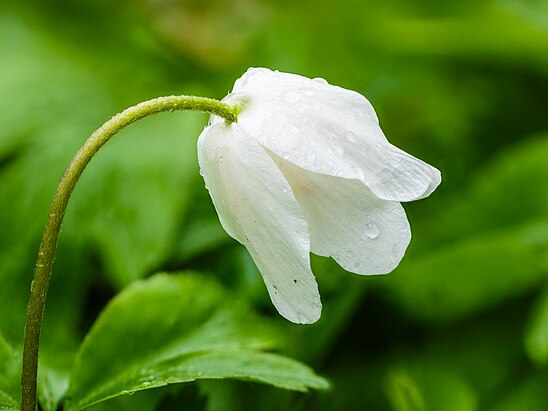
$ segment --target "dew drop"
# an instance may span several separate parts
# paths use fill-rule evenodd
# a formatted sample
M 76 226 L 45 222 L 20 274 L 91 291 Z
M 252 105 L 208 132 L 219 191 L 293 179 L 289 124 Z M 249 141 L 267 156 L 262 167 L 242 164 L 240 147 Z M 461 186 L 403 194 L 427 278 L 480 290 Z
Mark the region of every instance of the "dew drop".
M 282 186 L 282 192 L 287 193 L 289 191 L 287 186 Z
M 379 237 L 380 231 L 378 227 L 375 223 L 370 222 L 365 225 L 365 226 L 364 230 L 367 237 L 371 239 L 375 239 Z
M 287 152 L 283 152 L 282 154 L 282 158 L 286 160 L 289 158 L 289 153 Z
M 318 77 L 316 78 L 314 78 L 313 81 L 317 83 L 324 84 L 328 84 L 328 83 L 324 78 Z

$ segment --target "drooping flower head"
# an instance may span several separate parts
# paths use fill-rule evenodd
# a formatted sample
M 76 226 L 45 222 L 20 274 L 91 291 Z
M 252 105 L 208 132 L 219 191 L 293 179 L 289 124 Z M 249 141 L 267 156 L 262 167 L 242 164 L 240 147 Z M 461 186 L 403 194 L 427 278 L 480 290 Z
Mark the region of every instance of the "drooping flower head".
M 322 79 L 314 79 L 260 68 L 251 68 L 236 82 L 232 92 L 223 101 L 239 108 L 238 122 L 230 123 L 214 115 L 198 140 L 198 157 L 201 171 L 223 226 L 229 235 L 246 246 L 262 275 L 272 301 L 282 316 L 295 323 L 313 323 L 320 317 L 321 305 L 317 284 L 310 267 L 309 252 L 331 257 L 346 270 L 359 274 L 384 274 L 393 270 L 402 259 L 411 237 L 409 224 L 401 203 L 426 197 L 440 184 L 441 176 L 437 169 L 390 144 L 381 130 L 374 109 L 366 98 L 359 93 L 331 85 Z

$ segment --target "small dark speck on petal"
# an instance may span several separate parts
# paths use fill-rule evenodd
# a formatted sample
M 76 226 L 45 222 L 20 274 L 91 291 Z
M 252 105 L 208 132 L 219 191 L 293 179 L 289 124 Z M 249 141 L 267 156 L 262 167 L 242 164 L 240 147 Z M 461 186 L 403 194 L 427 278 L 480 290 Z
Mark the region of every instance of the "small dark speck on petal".
M 297 279 L 295 279 L 293 280 L 295 284 L 297 283 Z

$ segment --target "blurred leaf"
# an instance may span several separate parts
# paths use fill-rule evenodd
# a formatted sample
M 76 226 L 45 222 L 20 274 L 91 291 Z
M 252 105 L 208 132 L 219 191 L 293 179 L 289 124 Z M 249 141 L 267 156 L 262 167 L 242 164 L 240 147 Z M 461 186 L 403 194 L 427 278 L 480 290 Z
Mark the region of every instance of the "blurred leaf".
M 545 183 L 548 179 L 548 139 L 541 138 L 526 141 L 501 155 L 491 164 L 486 167 L 463 193 L 439 210 L 439 215 L 431 215 L 428 224 L 430 238 L 425 238 L 426 242 L 432 242 L 434 250 L 415 257 L 412 252 L 393 275 L 378 282 L 383 287 L 388 287 L 390 297 L 398 304 L 403 305 L 407 311 L 421 318 L 443 322 L 452 321 L 520 294 L 538 284 L 545 278 L 548 271 L 548 248 L 547 221 L 548 187 Z M 418 226 L 417 242 L 424 234 Z M 410 245 L 412 250 L 417 243 Z
M 39 403 L 43 411 L 56 411 L 58 408 L 68 389 L 69 377 L 69 372 L 67 368 L 58 366 L 57 364 L 51 365 L 44 361 L 44 351 L 42 348 L 40 355 L 39 362 L 38 395 Z
M 426 411 L 424 400 L 417 386 L 413 380 L 404 370 L 395 370 L 390 373 L 388 378 L 387 393 L 393 408 L 396 411 Z
M 162 411 L 162 409 L 157 407 L 162 398 L 166 393 L 162 390 L 146 390 L 142 391 L 138 391 L 131 395 L 126 395 L 113 398 L 108 401 L 98 403 L 90 407 L 90 410 L 95 411 L 153 411 L 155 410 Z
M 388 49 L 395 53 L 406 55 L 433 56 L 442 57 L 480 58 L 501 64 L 512 62 L 530 65 L 540 71 L 546 71 L 548 64 L 547 54 L 548 48 L 548 35 L 545 24 L 541 27 L 531 23 L 531 19 L 506 10 L 497 3 L 486 2 L 464 9 L 464 13 L 455 13 L 433 17 L 429 16 L 416 16 L 392 13 L 381 13 L 375 25 L 363 25 L 363 32 L 379 40 L 378 47 Z
M 0 38 L 4 39 L 0 59 L 0 107 L 4 112 L 0 133 L 0 165 L 6 155 L 6 164 L 0 168 L 0 227 L 4 235 L 0 240 L 0 256 L 34 250 L 44 224 L 55 186 L 68 162 L 90 133 L 114 113 L 145 98 L 148 93 L 159 93 L 160 80 L 156 79 L 153 91 L 140 89 L 128 98 L 126 85 L 119 82 L 112 88 L 109 77 L 120 77 L 120 67 L 105 65 L 101 55 L 87 56 L 91 61 L 84 60 L 60 46 L 66 39 L 50 39 L 51 33 L 42 33 L 36 26 L 17 18 L 0 17 Z M 101 262 L 113 284 L 119 288 L 151 271 L 160 264 L 172 247 L 181 215 L 186 205 L 188 186 L 198 175 L 195 153 L 196 139 L 206 118 L 198 114 L 175 113 L 145 120 L 123 132 L 100 153 L 83 175 L 68 208 L 61 242 L 86 241 L 88 250 L 94 247 L 101 255 Z M 95 71 L 98 65 L 108 67 L 107 73 L 99 77 Z M 114 98 L 122 88 L 124 98 Z M 149 72 L 146 76 L 162 78 L 153 74 Z
M 0 410 L 18 410 L 20 401 L 20 387 L 19 383 L 20 379 L 20 362 L 18 357 L 1 335 L 0 336 Z
M 173 252 L 178 263 L 185 262 L 204 253 L 210 252 L 232 241 L 222 227 L 214 208 L 201 176 L 197 175 L 194 181 L 193 189 L 186 215 L 184 221 L 184 225 L 179 231 L 179 237 Z
M 178 246 L 180 250 L 180 261 L 184 261 L 201 253 L 209 251 L 214 248 L 227 243 L 229 239 L 227 235 L 218 222 L 218 218 L 215 220 L 211 218 L 192 222 L 190 224 L 184 232 L 183 238 Z
M 540 244 L 529 242 L 528 233 L 537 226 L 533 225 L 520 230 L 474 237 L 428 254 L 421 258 L 415 258 L 402 265 L 398 271 L 380 284 L 387 289 L 390 298 L 404 307 L 405 311 L 419 318 L 447 323 L 520 294 L 538 284 L 546 277 L 546 263 L 545 259 L 548 243 Z
M 409 369 L 394 369 L 388 375 L 388 382 L 387 393 L 394 411 L 472 411 L 477 409 L 477 399 L 471 388 L 463 381 L 455 375 L 450 374 L 449 372 L 423 366 Z
M 521 369 L 526 360 L 522 345 L 521 332 L 523 325 L 524 311 L 512 307 L 507 307 L 485 316 L 480 316 L 450 329 L 441 328 L 436 337 L 430 337 L 427 342 L 420 345 L 419 354 L 412 358 L 414 364 L 430 364 L 459 376 L 470 384 L 481 399 L 497 398 L 500 392 L 513 377 L 517 370 Z
M 24 323 L 28 293 L 32 279 L 28 277 L 28 284 L 24 284 L 26 278 L 22 278 L 19 274 L 27 256 L 20 252 L 18 253 L 14 252 L 0 257 L 0 331 L 6 340 L 13 346 L 22 345 L 24 328 Z M 29 277 L 32 275 L 32 268 L 30 268 Z
M 526 377 L 526 378 L 516 381 L 498 396 L 494 406 L 486 407 L 486 411 L 545 411 L 548 403 L 548 391 L 546 388 L 548 385 L 548 375 L 542 373 Z
M 89 236 L 98 246 L 111 281 L 117 288 L 121 288 L 150 271 L 164 259 L 173 246 L 182 212 L 188 202 L 190 185 L 198 174 L 195 153 L 195 146 L 198 133 L 197 129 L 204 118 L 187 113 L 161 114 L 154 118 L 147 119 L 120 134 L 92 163 L 93 172 L 83 176 L 77 189 L 64 227 L 72 227 L 71 233 Z M 150 141 L 153 135 L 158 141 Z
M 187 274 L 176 276 L 158 275 L 147 281 L 137 282 L 125 290 L 112 301 L 103 312 L 86 338 L 77 357 L 71 378 L 69 410 L 84 408 L 107 399 L 145 389 L 206 378 L 232 378 L 262 382 L 282 388 L 305 391 L 309 388 L 327 388 L 327 382 L 302 364 L 280 355 L 265 353 L 260 350 L 273 348 L 280 340 L 274 328 L 262 319 L 257 317 L 235 302 L 212 281 Z
M 548 292 L 546 289 L 541 295 L 533 308 L 529 321 L 525 331 L 525 346 L 529 356 L 537 365 L 544 366 L 548 363 Z
M 311 260 L 313 271 L 321 287 L 323 308 L 321 317 L 312 327 L 288 326 L 288 331 L 292 332 L 291 354 L 304 361 L 311 364 L 323 364 L 337 343 L 342 334 L 351 326 L 351 322 L 361 304 L 366 300 L 366 291 L 367 282 L 353 276 L 340 267 L 333 259 L 311 255 Z M 314 340 L 314 344 L 309 343 Z
M 152 31 L 171 47 L 172 52 L 188 55 L 204 65 L 222 68 L 233 65 L 241 59 L 253 34 L 262 26 L 266 12 L 264 2 L 253 0 L 242 0 L 230 3 L 217 0 L 206 2 L 165 3 L 160 6 L 156 4 L 146 4 L 140 9 L 146 13 L 142 21 L 149 24 L 152 20 Z M 238 26 L 239 30 L 234 30 L 234 25 Z
M 235 409 L 241 408 L 241 398 L 238 394 L 236 389 L 233 386 L 234 383 L 226 381 L 210 380 L 199 381 L 199 386 L 200 392 L 204 394 L 208 398 L 207 405 L 207 411 L 231 411 Z
M 548 218 L 548 166 L 548 135 L 541 135 L 537 137 L 525 140 L 499 154 L 493 161 L 480 168 L 470 180 L 468 187 L 459 187 L 451 200 L 445 200 L 428 220 L 427 225 L 430 230 L 430 238 L 423 239 L 435 247 L 457 240 L 461 241 L 479 233 L 521 226 L 529 222 L 535 222 Z M 451 181 L 446 181 L 442 184 L 451 184 Z

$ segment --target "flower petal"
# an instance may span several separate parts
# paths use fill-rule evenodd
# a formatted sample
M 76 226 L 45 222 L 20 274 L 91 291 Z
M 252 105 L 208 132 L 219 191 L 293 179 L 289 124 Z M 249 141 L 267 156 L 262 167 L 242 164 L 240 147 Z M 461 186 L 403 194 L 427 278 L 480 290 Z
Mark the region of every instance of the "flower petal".
M 264 149 L 235 123 L 228 125 L 223 122 L 215 122 L 203 131 L 198 140 L 198 155 L 201 171 L 222 224 L 226 231 L 235 239 L 246 246 L 262 274 L 272 301 L 282 316 L 295 323 L 313 323 L 320 317 L 321 305 L 317 284 L 310 268 L 309 252 L 310 246 L 307 223 L 288 183 Z
M 439 171 L 428 164 L 406 153 L 388 142 L 380 127 L 374 109 L 366 98 L 357 92 L 330 85 L 323 79 L 311 79 L 293 74 L 273 72 L 266 69 L 251 69 L 235 83 L 234 92 L 225 98 L 224 102 L 242 104 L 243 108 L 239 116 L 239 123 L 246 132 L 278 156 L 306 170 L 332 176 L 359 179 L 380 199 L 398 201 L 409 201 L 426 197 L 439 185 L 441 178 Z
M 410 227 L 402 206 L 397 202 L 381 200 L 371 193 L 369 189 L 359 181 L 313 173 L 303 170 L 271 154 L 291 185 L 294 193 L 306 216 L 310 230 L 312 252 L 324 256 L 330 256 L 348 271 L 360 274 L 384 274 L 393 270 L 400 262 L 411 239 Z

